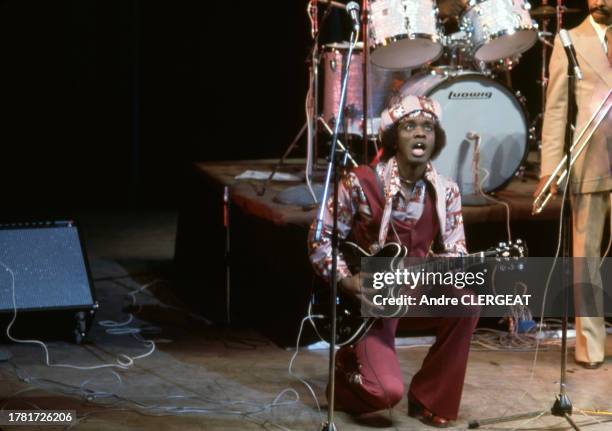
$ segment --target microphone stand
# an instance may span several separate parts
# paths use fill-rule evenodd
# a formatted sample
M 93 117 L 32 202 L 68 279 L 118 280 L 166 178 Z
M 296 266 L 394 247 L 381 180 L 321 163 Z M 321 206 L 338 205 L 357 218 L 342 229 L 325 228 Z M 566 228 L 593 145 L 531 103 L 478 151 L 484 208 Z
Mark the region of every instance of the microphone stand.
M 565 418 L 572 428 L 579 430 L 578 426 L 573 421 L 570 416 L 572 412 L 572 404 L 566 392 L 567 370 L 567 336 L 569 301 L 569 292 L 573 283 L 572 276 L 571 224 L 572 220 L 570 200 L 567 196 L 562 203 L 562 226 L 561 239 L 562 243 L 563 281 L 563 303 L 564 315 L 562 321 L 561 360 L 560 384 L 559 392 L 551 409 L 551 414 Z M 573 140 L 573 127 L 576 117 L 575 85 L 576 81 L 575 71 L 571 64 L 568 60 L 567 74 L 568 78 L 567 84 L 568 102 L 564 148 L 566 159 L 567 178 L 565 194 L 571 193 L 571 147 Z
M 333 135 L 329 153 L 327 170 L 323 193 L 316 222 L 314 241 L 320 241 L 324 227 L 324 213 L 330 190 L 333 181 L 333 194 L 332 205 L 333 211 L 332 238 L 332 258 L 330 280 L 330 308 L 331 330 L 329 354 L 328 396 L 329 400 L 327 421 L 322 424 L 321 431 L 337 431 L 334 421 L 335 389 L 335 376 L 336 322 L 337 274 L 338 244 L 338 169 L 338 164 L 336 160 L 337 139 L 344 111 L 349 70 L 352 58 L 353 50 L 358 37 L 358 31 L 353 30 L 351 34 L 349 49 L 345 66 L 343 73 L 337 121 L 335 122 Z M 345 150 L 343 160 L 341 164 L 346 165 L 348 154 Z
M 368 0 L 362 0 L 362 25 L 363 55 L 362 59 L 363 79 L 363 93 L 362 97 L 363 101 L 363 120 L 362 129 L 363 143 L 362 141 L 363 150 L 362 163 L 368 165 L 368 154 L 369 136 L 368 138 L 369 112 L 369 76 L 370 70 L 368 37 L 369 39 L 368 12 Z

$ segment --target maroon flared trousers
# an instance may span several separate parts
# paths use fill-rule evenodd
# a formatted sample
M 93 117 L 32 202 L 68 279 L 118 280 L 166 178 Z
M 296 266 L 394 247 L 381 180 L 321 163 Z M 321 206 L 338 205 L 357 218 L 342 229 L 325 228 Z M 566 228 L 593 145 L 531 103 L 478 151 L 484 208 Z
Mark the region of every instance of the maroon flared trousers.
M 404 392 L 404 383 L 394 343 L 396 331 L 399 320 L 395 318 L 379 319 L 366 336 L 354 345 L 343 347 L 336 355 L 336 382 L 335 403 L 337 408 L 355 414 L 371 412 L 393 407 L 402 399 Z M 409 387 L 408 396 L 411 400 L 415 400 L 436 415 L 452 420 L 457 418 L 467 365 L 468 356 L 472 333 L 478 321 L 477 317 L 451 317 L 447 318 L 407 318 L 409 328 L 417 330 L 436 329 L 436 340 L 424 360 L 420 369 L 413 377 Z

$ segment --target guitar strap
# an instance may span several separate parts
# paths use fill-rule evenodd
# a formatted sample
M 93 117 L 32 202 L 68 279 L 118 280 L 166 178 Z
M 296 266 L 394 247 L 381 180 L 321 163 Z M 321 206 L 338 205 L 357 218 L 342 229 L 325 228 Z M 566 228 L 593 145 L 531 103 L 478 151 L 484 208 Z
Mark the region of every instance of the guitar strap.
M 382 197 L 382 200 L 384 203 L 385 199 L 384 186 L 378 175 L 375 170 L 372 166 L 369 166 L 375 179 Z M 396 229 L 393 219 L 393 217 L 391 217 L 389 221 L 392 230 L 399 245 L 400 244 L 403 243 L 402 242 Z M 382 229 L 382 222 L 380 228 Z

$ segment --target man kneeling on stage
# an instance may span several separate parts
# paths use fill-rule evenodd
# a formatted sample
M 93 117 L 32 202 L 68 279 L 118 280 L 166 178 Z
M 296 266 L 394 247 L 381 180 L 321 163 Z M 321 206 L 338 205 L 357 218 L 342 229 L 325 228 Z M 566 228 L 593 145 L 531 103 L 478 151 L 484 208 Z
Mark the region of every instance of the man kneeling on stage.
M 339 186 L 338 218 L 339 238 L 355 242 L 364 249 L 374 253 L 385 243 L 393 241 L 405 244 L 411 257 L 423 257 L 433 253 L 439 256 L 461 256 L 467 254 L 458 185 L 437 173 L 430 161 L 441 152 L 446 142 L 445 133 L 440 125 L 441 108 L 438 102 L 424 97 L 408 96 L 383 112 L 381 119 L 382 156 L 374 167 L 362 166 L 354 169 L 343 178 Z M 479 318 L 474 316 L 455 318 L 405 318 L 408 327 L 416 329 L 436 329 L 436 341 L 427 354 L 420 369 L 413 377 L 408 393 L 408 414 L 431 426 L 444 427 L 457 418 L 465 375 L 471 336 Z M 395 317 L 378 320 L 365 336 L 353 345 L 343 347 L 336 355 L 335 405 L 338 409 L 353 414 L 362 414 L 393 407 L 403 398 L 404 384 L 395 348 L 395 335 L 399 320 Z M 331 199 L 326 207 L 323 236 L 319 242 L 314 242 L 314 224 L 311 228 L 309 242 L 310 258 L 316 272 L 324 278 L 329 279 L 331 268 L 331 244 L 332 206 Z M 339 253 L 337 271 L 340 288 L 345 294 L 360 298 L 359 275 L 350 273 L 343 256 Z

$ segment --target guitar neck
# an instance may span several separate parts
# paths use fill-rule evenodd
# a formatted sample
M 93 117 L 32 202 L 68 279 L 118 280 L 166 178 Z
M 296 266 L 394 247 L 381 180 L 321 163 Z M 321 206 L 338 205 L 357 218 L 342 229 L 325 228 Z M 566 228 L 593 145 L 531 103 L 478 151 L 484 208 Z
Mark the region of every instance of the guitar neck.
M 438 258 L 425 263 L 409 266 L 407 269 L 412 272 L 417 272 L 424 270 L 427 272 L 446 272 L 452 270 L 465 268 L 477 264 L 482 263 L 486 257 L 494 256 L 498 255 L 496 250 L 487 250 L 455 258 Z

